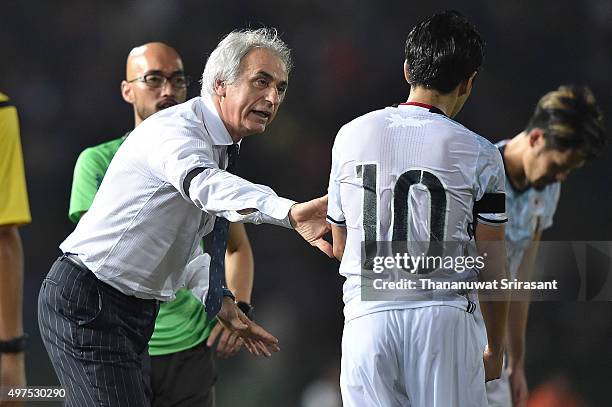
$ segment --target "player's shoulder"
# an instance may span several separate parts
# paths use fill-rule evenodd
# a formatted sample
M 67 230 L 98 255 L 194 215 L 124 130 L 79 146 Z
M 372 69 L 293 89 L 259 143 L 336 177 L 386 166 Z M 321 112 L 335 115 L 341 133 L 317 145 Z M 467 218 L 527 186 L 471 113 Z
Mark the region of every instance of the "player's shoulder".
M 127 135 L 127 134 L 115 139 L 114 139 L 101 143 L 97 145 L 91 146 L 84 149 L 79 156 L 79 161 L 97 161 L 99 160 L 110 161 L 116 153 L 119 148 L 124 141 Z
M 1 112 L 7 115 L 9 114 L 14 115 L 15 110 L 15 106 L 12 100 L 5 94 L 0 92 L 0 112 Z
M 502 164 L 503 166 L 503 162 L 500 151 L 498 146 L 485 137 L 477 133 L 466 128 L 469 133 L 466 133 L 473 139 L 479 150 L 479 156 L 483 158 L 493 159 L 493 160 Z
M 388 124 L 390 115 L 394 113 L 398 113 L 397 105 L 389 106 L 368 112 L 362 115 L 357 117 L 345 124 L 346 127 L 358 127 L 360 128 L 364 125 L 379 126 Z
M 368 112 L 351 120 L 342 126 L 339 131 L 336 140 L 338 141 L 342 141 L 346 139 L 351 138 L 358 134 L 366 134 L 369 129 L 375 129 L 384 124 L 385 118 L 388 114 L 388 107 Z
M 556 203 L 556 202 L 559 198 L 561 186 L 561 182 L 556 182 L 546 186 L 541 192 L 545 197 L 546 202 L 550 204 Z

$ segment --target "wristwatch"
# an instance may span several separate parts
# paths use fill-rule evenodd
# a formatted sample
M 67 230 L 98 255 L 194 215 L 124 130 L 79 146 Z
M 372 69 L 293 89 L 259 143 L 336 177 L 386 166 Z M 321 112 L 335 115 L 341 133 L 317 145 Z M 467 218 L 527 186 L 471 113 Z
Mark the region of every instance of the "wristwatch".
M 223 297 L 228 297 L 235 301 L 235 297 L 232 291 L 225 287 L 222 288 Z
M 237 301 L 236 304 L 239 309 L 250 319 L 252 320 L 253 319 L 254 311 L 254 307 L 250 304 L 246 302 L 242 301 Z
M 0 353 L 19 353 L 24 351 L 27 345 L 27 341 L 30 337 L 25 333 L 18 337 L 5 341 L 0 340 Z

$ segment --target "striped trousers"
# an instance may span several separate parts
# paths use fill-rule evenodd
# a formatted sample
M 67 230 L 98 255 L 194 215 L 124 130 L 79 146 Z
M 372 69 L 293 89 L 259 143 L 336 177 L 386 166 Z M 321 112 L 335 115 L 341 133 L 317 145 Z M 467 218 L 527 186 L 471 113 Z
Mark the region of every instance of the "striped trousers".
M 151 398 L 149 373 L 150 363 L 146 346 L 152 334 L 158 309 L 158 302 L 128 296 L 97 279 L 92 272 L 74 263 L 63 255 L 52 266 L 41 287 L 38 304 L 38 316 L 41 336 L 56 373 L 66 392 L 66 405 L 72 407 L 105 406 L 150 406 Z

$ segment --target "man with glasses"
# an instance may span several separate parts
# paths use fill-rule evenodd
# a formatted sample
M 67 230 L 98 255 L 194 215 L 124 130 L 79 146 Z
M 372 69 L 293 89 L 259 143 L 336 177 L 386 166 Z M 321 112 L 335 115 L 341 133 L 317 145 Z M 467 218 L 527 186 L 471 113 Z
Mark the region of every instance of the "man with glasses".
M 224 327 L 208 317 L 201 302 L 185 288 L 177 292 L 175 301 L 161 304 L 152 338 L 149 342 L 149 354 L 151 358 L 151 382 L 153 406 L 214 406 L 214 385 L 216 377 L 212 346 L 219 336 L 217 351 L 220 356 L 228 357 L 240 350 L 241 342 Z M 174 49 L 165 44 L 155 42 L 136 47 L 130 53 L 127 59 L 126 78 L 121 84 L 123 100 L 133 105 L 135 128 L 152 114 L 185 101 L 189 79 L 185 74 L 180 56 Z M 121 137 L 84 150 L 79 157 L 75 167 L 69 212 L 69 218 L 76 223 L 89 210 L 111 160 L 130 132 Z M 228 288 L 233 292 L 242 310 L 249 316 L 253 276 L 253 259 L 250 244 L 243 224 L 232 223 L 230 227 L 227 254 L 226 275 Z

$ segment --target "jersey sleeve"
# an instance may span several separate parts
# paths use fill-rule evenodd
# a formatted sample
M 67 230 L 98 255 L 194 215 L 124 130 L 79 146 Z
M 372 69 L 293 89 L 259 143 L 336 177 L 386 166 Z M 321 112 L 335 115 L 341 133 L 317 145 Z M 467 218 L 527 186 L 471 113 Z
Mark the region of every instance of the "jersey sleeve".
M 476 193 L 474 205 L 474 214 L 478 222 L 494 226 L 505 224 L 508 220 L 505 207 L 505 174 L 502 157 L 498 149 L 491 145 L 486 145 L 479 155 L 476 168 Z
M 28 224 L 31 220 L 25 177 L 22 149 L 20 139 L 17 110 L 5 96 L 0 101 L 0 225 L 23 224 Z
M 78 223 L 81 217 L 88 211 L 92 204 L 107 169 L 105 162 L 94 149 L 88 148 L 83 151 L 79 156 L 75 165 L 70 199 L 69 212 L 69 218 L 73 223 Z
M 556 211 L 560 195 L 560 183 L 556 183 L 551 186 L 551 191 L 545 202 L 546 208 L 546 212 L 543 218 L 541 231 L 550 228 L 553 224 L 553 218 Z
M 332 160 L 328 190 L 328 204 L 327 221 L 332 225 L 344 227 L 346 226 L 346 221 L 344 212 L 342 208 L 342 204 L 340 190 L 340 186 L 342 162 L 341 162 L 339 150 L 340 138 L 340 132 L 334 143 L 332 150 Z

